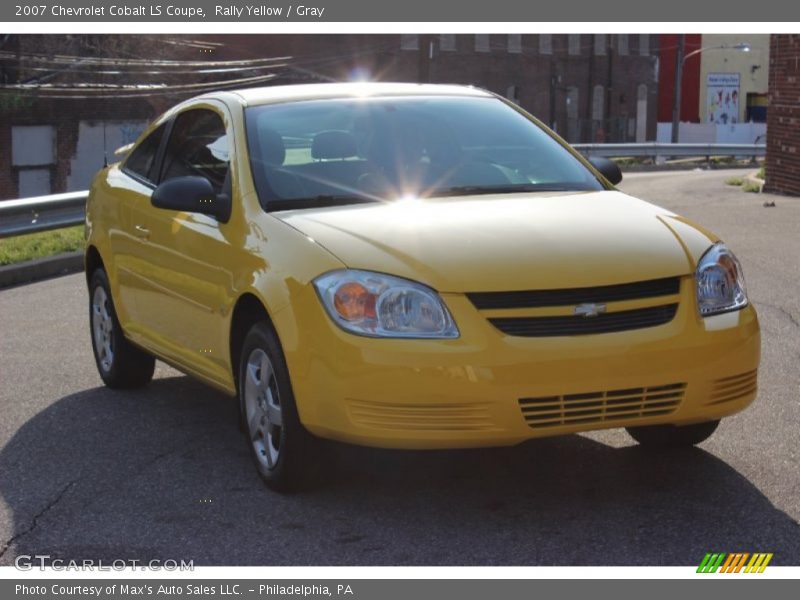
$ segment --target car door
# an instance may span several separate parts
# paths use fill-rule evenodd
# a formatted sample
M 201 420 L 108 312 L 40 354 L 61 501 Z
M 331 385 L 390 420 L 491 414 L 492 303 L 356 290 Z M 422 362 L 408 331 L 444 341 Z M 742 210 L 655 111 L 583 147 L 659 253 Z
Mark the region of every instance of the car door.
M 137 295 L 139 313 L 147 331 L 146 335 L 161 355 L 175 362 L 180 366 L 212 382 L 225 384 L 229 382 L 227 333 L 224 316 L 233 302 L 233 278 L 231 268 L 236 249 L 231 232 L 226 224 L 209 215 L 156 208 L 149 205 L 146 216 L 138 226 L 147 231 L 148 238 L 142 275 L 149 285 Z M 216 193 L 232 195 L 233 191 L 230 166 L 231 154 L 230 119 L 222 106 L 207 103 L 179 112 L 174 119 L 163 153 L 159 183 L 182 176 L 202 176 L 210 181 Z
M 147 233 L 141 226 L 142 215 L 149 210 L 151 195 L 159 175 L 159 155 L 168 125 L 164 123 L 157 127 L 136 146 L 118 170 L 112 168 L 107 179 L 117 216 L 113 225 L 109 227 L 108 232 L 113 264 L 109 265 L 115 272 L 115 300 L 118 316 L 126 332 L 134 338 L 139 337 L 141 318 L 136 297 L 146 284 L 139 275 L 143 269 L 142 262 L 146 253 Z

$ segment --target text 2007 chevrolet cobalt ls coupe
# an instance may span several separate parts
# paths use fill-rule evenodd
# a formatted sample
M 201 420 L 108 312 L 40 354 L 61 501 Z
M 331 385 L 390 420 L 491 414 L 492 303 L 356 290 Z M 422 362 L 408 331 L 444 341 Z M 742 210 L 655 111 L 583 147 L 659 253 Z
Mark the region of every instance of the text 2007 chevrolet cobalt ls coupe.
M 111 387 L 138 387 L 151 380 L 156 357 L 239 399 L 242 423 L 259 473 L 270 487 L 287 489 L 306 478 L 319 437 L 393 448 L 444 448 L 507 445 L 535 437 L 623 426 L 644 445 L 689 445 L 706 440 L 722 417 L 744 409 L 755 398 L 761 341 L 756 313 L 748 302 L 740 265 L 731 250 L 710 232 L 673 213 L 614 190 L 622 175 L 610 161 L 586 161 L 522 109 L 485 91 L 457 86 L 386 84 L 324 84 L 213 93 L 184 102 L 161 116 L 145 131 L 125 160 L 98 173 L 88 202 L 86 267 L 90 298 L 92 344 L 101 378 Z

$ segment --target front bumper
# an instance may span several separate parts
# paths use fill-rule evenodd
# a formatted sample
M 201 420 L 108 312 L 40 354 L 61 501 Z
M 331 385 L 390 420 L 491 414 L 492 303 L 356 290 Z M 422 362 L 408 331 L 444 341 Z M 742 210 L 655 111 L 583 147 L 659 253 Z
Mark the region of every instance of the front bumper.
M 284 349 L 301 420 L 312 433 L 325 438 L 372 446 L 421 449 L 512 445 L 531 438 L 607 428 L 665 423 L 684 424 L 715 419 L 740 411 L 754 400 L 760 352 L 759 325 L 754 307 L 703 319 L 698 316 L 691 276 L 682 279 L 678 311 L 668 324 L 621 332 L 565 337 L 530 338 L 507 336 L 498 330 L 461 294 L 442 295 L 462 334 L 455 340 L 372 339 L 346 333 L 331 322 L 311 288 L 300 293 L 291 307 L 279 312 L 274 319 Z

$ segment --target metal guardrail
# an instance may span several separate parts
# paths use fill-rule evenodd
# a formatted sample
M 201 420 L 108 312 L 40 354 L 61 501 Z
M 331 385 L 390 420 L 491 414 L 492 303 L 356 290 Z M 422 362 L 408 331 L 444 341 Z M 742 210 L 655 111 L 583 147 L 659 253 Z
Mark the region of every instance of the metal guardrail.
M 37 197 L 0 201 L 0 238 L 4 238 L 24 234 L 82 224 L 85 218 L 85 206 L 89 191 L 74 192 Z
M 74 192 L 13 200 L 0 201 L 0 238 L 78 225 L 84 222 L 86 201 L 89 191 Z M 728 156 L 757 157 L 766 156 L 766 144 L 690 144 L 650 143 L 624 144 L 610 143 L 608 144 L 572 144 L 575 149 L 587 156 L 600 156 L 612 158 L 635 157 L 705 157 Z
M 763 157 L 766 153 L 766 144 L 719 144 L 697 143 L 652 143 L 633 143 L 573 144 L 572 146 L 584 155 L 599 156 L 611 158 L 646 157 L 658 158 L 663 157 L 704 157 L 708 158 L 720 156 Z

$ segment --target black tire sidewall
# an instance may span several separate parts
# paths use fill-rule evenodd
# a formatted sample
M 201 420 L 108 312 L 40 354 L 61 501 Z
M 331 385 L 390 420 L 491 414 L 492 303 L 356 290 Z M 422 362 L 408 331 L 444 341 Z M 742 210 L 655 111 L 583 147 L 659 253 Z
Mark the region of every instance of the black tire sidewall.
M 106 385 L 113 386 L 118 377 L 118 371 L 119 359 L 118 350 L 119 344 L 122 334 L 121 326 L 119 324 L 111 293 L 110 287 L 106 273 L 102 269 L 98 269 L 93 272 L 90 282 L 89 293 L 90 331 L 94 358 L 98 372 Z M 93 311 L 93 300 L 95 291 L 97 287 L 102 287 L 106 293 L 107 299 L 108 307 L 112 320 L 112 332 L 114 344 L 114 355 L 110 369 L 104 370 L 100 362 L 98 350 L 94 334 Z
M 105 385 L 113 389 L 135 389 L 147 384 L 152 378 L 155 367 L 155 360 L 153 356 L 133 345 L 126 339 L 118 318 L 107 274 L 102 268 L 98 268 L 92 274 L 89 285 L 89 304 L 90 334 L 94 358 L 98 372 Z M 106 293 L 109 311 L 112 322 L 112 331 L 114 351 L 111 367 L 108 371 L 103 369 L 100 363 L 94 335 L 93 318 L 93 301 L 94 293 L 97 287 L 102 287 Z
M 241 424 L 253 460 L 260 476 L 269 487 L 283 492 L 296 487 L 303 470 L 310 435 L 301 424 L 294 399 L 289 372 L 277 336 L 268 323 L 262 322 L 253 326 L 246 335 L 243 344 L 238 367 L 238 394 Z M 271 362 L 278 390 L 283 422 L 278 457 L 275 466 L 270 469 L 264 466 L 257 457 L 246 419 L 245 391 L 246 364 L 250 355 L 256 349 L 264 350 Z

